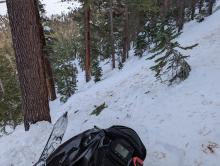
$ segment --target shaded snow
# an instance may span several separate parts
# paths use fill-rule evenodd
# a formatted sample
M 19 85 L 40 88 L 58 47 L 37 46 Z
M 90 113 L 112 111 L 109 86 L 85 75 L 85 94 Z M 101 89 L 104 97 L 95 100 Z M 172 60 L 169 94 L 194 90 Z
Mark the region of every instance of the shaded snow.
M 1 137 L 0 140 L 0 165 L 3 166 L 30 166 L 34 164 L 33 161 L 35 161 L 37 157 L 38 158 L 39 158 L 43 148 L 46 143 L 47 139 L 50 135 L 49 131 L 51 131 L 52 127 L 49 123 L 45 122 L 42 122 L 30 127 L 30 132 L 25 132 L 23 126 L 19 126 L 16 128 L 16 132 L 8 136 Z
M 192 67 L 192 71 L 189 78 L 185 81 L 178 85 L 170 87 L 154 81 L 153 73 L 148 68 L 152 62 L 134 57 L 130 58 L 121 72 L 117 70 L 110 71 L 110 63 L 104 66 L 105 75 L 103 81 L 96 84 L 92 83 L 85 84 L 83 72 L 79 74 L 79 91 L 65 104 L 61 104 L 57 101 L 51 103 L 51 111 L 53 122 L 66 111 L 69 111 L 69 122 L 67 131 L 64 138 L 64 141 L 81 132 L 96 125 L 102 128 L 108 127 L 112 125 L 123 125 L 130 126 L 138 132 L 148 151 L 145 166 L 219 166 L 220 160 L 220 99 L 219 75 L 220 71 L 220 24 L 219 19 L 220 15 L 220 11 L 216 11 L 213 15 L 208 18 L 202 23 L 191 22 L 186 24 L 183 33 L 178 40 L 184 45 L 199 43 L 197 47 L 192 50 L 185 52 L 191 55 L 189 62 Z M 9 166 L 13 165 L 20 166 L 28 166 L 38 159 L 42 148 L 52 128 L 50 124 L 46 123 L 39 123 L 32 127 L 30 132 L 25 133 L 20 125 L 12 135 L 0 138 L 0 165 Z M 109 106 L 98 117 L 90 115 L 95 105 L 99 105 L 104 102 Z M 213 151 L 210 150 L 210 146 Z

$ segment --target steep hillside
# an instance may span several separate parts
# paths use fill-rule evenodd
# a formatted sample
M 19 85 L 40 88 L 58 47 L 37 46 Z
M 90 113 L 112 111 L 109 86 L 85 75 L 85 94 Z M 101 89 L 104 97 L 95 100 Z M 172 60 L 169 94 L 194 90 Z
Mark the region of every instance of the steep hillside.
M 132 57 L 126 64 L 123 70 L 119 71 L 110 71 L 107 65 L 104 66 L 105 72 L 103 80 L 99 83 L 95 84 L 91 82 L 86 85 L 83 81 L 84 74 L 80 72 L 79 91 L 65 104 L 60 104 L 58 100 L 51 104 L 53 122 L 65 111 L 69 111 L 69 120 L 68 129 L 65 136 L 64 141 L 81 132 L 96 125 L 102 128 L 108 127 L 112 125 L 125 125 L 131 127 L 137 131 L 145 144 L 148 151 L 145 166 L 219 166 L 220 160 L 220 99 L 219 77 L 220 69 L 220 11 L 216 11 L 214 14 L 201 23 L 192 22 L 185 24 L 184 33 L 180 36 L 179 41 L 185 46 L 196 43 L 200 45 L 187 53 L 191 55 L 189 62 L 192 68 L 192 71 L 189 78 L 181 84 L 169 87 L 154 80 L 153 73 L 148 69 L 152 62 L 146 60 Z M 52 127 L 49 123 L 39 123 L 31 127 L 30 132 L 24 133 L 23 126 L 19 126 L 13 134 L 0 138 L 0 165 L 9 166 L 13 165 L 20 166 L 28 166 L 35 162 L 39 156 Z M 105 102 L 108 107 L 98 116 L 90 115 L 95 105 L 99 105 Z

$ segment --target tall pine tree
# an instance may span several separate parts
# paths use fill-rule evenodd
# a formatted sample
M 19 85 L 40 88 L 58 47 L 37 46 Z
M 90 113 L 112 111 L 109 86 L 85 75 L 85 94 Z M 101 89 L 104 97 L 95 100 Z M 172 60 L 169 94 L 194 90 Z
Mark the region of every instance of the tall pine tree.
M 37 2 L 34 0 L 25 1 L 17 0 L 7 0 L 7 5 L 12 35 L 14 49 L 15 49 L 16 62 L 18 73 L 22 96 L 22 108 L 24 112 L 24 122 L 25 130 L 29 130 L 30 125 L 39 121 L 51 121 L 49 109 L 49 106 L 47 90 L 45 74 L 44 62 L 44 58 L 43 43 L 41 37 L 41 27 L 39 18 L 39 14 L 37 6 Z

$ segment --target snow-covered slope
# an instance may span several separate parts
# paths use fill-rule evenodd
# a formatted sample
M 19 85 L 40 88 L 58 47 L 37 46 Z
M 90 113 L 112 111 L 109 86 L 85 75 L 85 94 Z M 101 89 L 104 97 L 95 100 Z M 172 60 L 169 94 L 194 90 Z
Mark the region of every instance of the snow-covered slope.
M 219 85 L 220 79 L 219 75 L 220 71 L 220 11 L 216 11 L 213 15 L 208 18 L 202 23 L 191 22 L 186 24 L 183 33 L 178 40 L 184 45 L 199 43 L 199 46 L 188 52 L 191 56 L 189 62 L 193 68 L 190 77 L 185 81 L 178 85 L 170 87 L 155 81 L 153 74 L 148 68 L 151 63 L 144 58 L 140 59 L 133 57 L 128 61 L 122 71 L 111 71 L 105 66 L 105 71 L 104 80 L 97 84 L 91 83 L 86 84 L 82 81 L 83 73 L 80 74 L 80 83 L 78 92 L 65 104 L 61 105 L 58 101 L 51 103 L 51 113 L 54 122 L 64 111 L 69 111 L 69 122 L 64 141 L 81 132 L 96 125 L 103 128 L 113 125 L 123 125 L 130 126 L 138 132 L 148 151 L 145 166 L 220 166 L 220 89 Z M 0 165 L 7 166 L 30 166 L 36 161 L 40 154 L 52 127 L 49 123 L 43 122 L 32 126 L 30 132 L 24 133 L 23 126 L 19 126 L 13 134 L 0 138 Z M 90 115 L 95 105 L 99 105 L 104 102 L 109 106 L 98 117 Z

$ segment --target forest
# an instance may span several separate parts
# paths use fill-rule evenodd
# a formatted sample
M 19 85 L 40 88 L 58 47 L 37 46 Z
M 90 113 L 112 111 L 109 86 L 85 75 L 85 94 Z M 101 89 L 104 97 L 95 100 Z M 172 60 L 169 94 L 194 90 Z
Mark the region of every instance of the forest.
M 122 69 L 124 64 L 129 57 L 129 51 L 134 50 L 133 56 L 145 57 L 149 60 L 153 59 L 156 63 L 149 68 L 154 71 L 157 79 L 170 85 L 184 80 L 188 77 L 191 70 L 190 66 L 187 62 L 188 55 L 184 55 L 181 50 L 192 49 L 197 46 L 197 42 L 189 46 L 182 46 L 175 39 L 180 35 L 185 23 L 194 20 L 201 22 L 208 16 L 212 14 L 214 0 L 205 1 L 203 0 L 179 0 L 175 1 L 171 0 L 112 0 L 80 1 L 81 7 L 67 14 L 59 15 L 54 15 L 50 18 L 46 16 L 44 6 L 40 1 L 31 1 L 29 6 L 7 0 L 8 12 L 8 16 L 1 16 L 0 28 L 1 42 L 0 58 L 1 64 L 0 95 L 1 93 L 0 112 L 1 130 L 6 133 L 5 126 L 9 125 L 14 128 L 24 120 L 25 128 L 27 131 L 30 124 L 43 120 L 50 121 L 49 108 L 49 101 L 56 100 L 57 94 L 62 102 L 66 102 L 77 90 L 77 74 L 79 70 L 85 71 L 85 82 L 93 81 L 97 82 L 102 80 L 102 68 L 99 63 L 108 63 L 114 71 L 115 68 Z M 27 32 L 25 28 L 30 20 L 38 28 L 33 32 Z M 26 19 L 15 17 L 21 15 Z M 15 52 L 12 46 L 12 42 L 14 46 Z
M 220 0 L 27 0 L 0 0 L 0 165 L 11 166 L 24 166 L 33 165 L 41 158 L 54 131 L 62 135 L 57 139 L 59 144 L 70 139 L 75 135 L 95 126 L 94 129 L 107 128 L 114 125 L 123 125 L 134 129 L 140 137 L 147 151 L 146 161 L 139 165 L 160 166 L 218 166 L 220 161 L 219 122 L 220 91 L 219 84 L 220 21 Z M 56 126 L 63 120 L 60 131 L 56 131 Z

